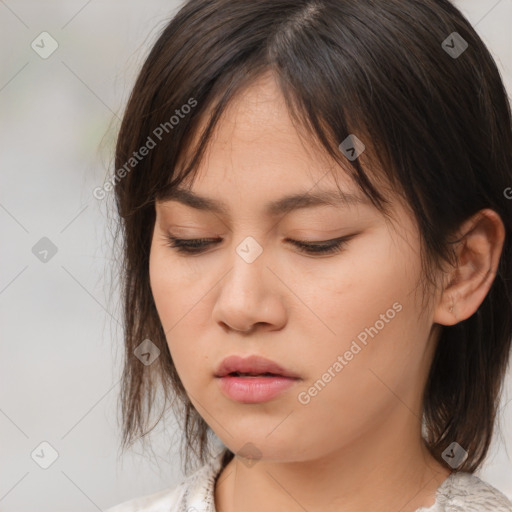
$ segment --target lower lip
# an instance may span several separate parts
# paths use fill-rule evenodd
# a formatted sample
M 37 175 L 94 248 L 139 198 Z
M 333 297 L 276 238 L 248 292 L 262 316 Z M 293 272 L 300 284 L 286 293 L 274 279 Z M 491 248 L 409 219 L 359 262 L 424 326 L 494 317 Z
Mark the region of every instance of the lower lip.
M 233 400 L 244 403 L 258 403 L 265 402 L 275 397 L 295 384 L 298 379 L 279 376 L 259 377 L 240 377 L 227 375 L 218 379 L 221 389 L 227 396 Z

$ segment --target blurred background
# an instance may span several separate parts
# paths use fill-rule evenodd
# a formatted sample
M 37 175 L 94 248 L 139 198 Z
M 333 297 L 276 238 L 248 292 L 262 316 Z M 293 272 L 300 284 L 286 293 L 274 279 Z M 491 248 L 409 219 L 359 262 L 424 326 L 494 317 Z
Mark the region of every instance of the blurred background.
M 108 275 L 112 264 L 111 201 L 96 199 L 92 193 L 113 170 L 113 147 L 120 118 L 135 77 L 158 33 L 182 3 L 162 0 L 131 1 L 99 0 L 38 1 L 0 0 L 0 38 L 2 43 L 0 74 L 0 152 L 1 156 L 0 227 L 5 243 L 1 244 L 0 297 L 1 344 L 0 369 L 0 512 L 100 511 L 128 499 L 175 486 L 183 477 L 179 456 L 179 431 L 172 415 L 158 425 L 150 436 L 152 451 L 136 447 L 122 457 L 119 449 L 120 433 L 117 416 L 120 372 L 123 355 L 121 317 L 116 286 L 112 290 Z M 493 53 L 511 97 L 512 85 L 512 0 L 461 0 L 454 2 L 468 18 Z M 509 371 L 501 403 L 499 421 L 490 454 L 478 475 L 512 498 L 512 377 Z

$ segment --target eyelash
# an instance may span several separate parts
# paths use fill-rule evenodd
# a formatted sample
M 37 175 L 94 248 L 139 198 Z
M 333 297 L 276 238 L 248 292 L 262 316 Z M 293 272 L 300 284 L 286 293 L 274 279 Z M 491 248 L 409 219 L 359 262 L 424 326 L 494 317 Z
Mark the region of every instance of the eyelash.
M 312 244 L 305 241 L 286 239 L 298 248 L 302 252 L 310 255 L 321 254 L 319 255 L 330 254 L 336 254 L 344 250 L 350 239 L 356 235 L 353 235 L 331 240 L 324 241 Z M 186 254 L 198 254 L 204 252 L 207 246 L 214 242 L 220 241 L 220 239 L 209 239 L 205 238 L 195 239 L 179 239 L 170 235 L 166 235 L 167 245 L 178 252 Z M 333 243 L 328 244 L 329 241 Z

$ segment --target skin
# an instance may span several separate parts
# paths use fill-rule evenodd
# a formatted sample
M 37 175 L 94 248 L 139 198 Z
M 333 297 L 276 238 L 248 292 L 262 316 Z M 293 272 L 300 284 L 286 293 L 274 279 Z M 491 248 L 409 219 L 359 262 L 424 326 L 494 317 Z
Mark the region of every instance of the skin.
M 493 282 L 505 231 L 498 215 L 487 209 L 460 228 L 473 231 L 459 250 L 462 265 L 441 276 L 444 285 L 426 310 L 421 304 L 421 293 L 415 293 L 421 276 L 419 234 L 411 212 L 396 199 L 393 210 L 400 223 L 393 228 L 371 204 L 324 206 L 292 211 L 273 219 L 265 216 L 262 208 L 269 201 L 291 193 L 322 189 L 338 190 L 329 170 L 334 165 L 315 145 L 305 145 L 288 114 L 283 99 L 271 75 L 265 75 L 230 103 L 191 189 L 198 194 L 225 201 L 230 215 L 197 210 L 176 201 L 158 202 L 150 256 L 150 285 L 175 366 L 192 403 L 224 444 L 235 453 L 250 441 L 261 454 L 254 465 L 237 456 L 223 469 L 215 488 L 216 511 L 335 511 L 398 510 L 408 512 L 435 503 L 435 491 L 451 472 L 431 457 L 421 441 L 421 399 L 441 325 L 452 325 L 468 317 L 478 308 Z M 260 354 L 299 374 L 302 380 L 274 399 L 257 405 L 232 401 L 221 392 L 213 371 L 227 355 L 241 355 Z M 403 307 L 306 406 L 296 398 L 316 382 L 366 327 L 372 326 L 397 302 Z M 315 242 L 356 233 L 341 252 L 325 256 L 306 255 L 284 240 L 288 238 Z M 188 256 L 168 247 L 167 233 L 183 238 L 222 238 L 221 244 L 209 246 L 203 254 Z M 264 252 L 252 263 L 245 262 L 234 250 L 247 235 L 257 240 Z M 364 197 L 339 166 L 339 186 L 346 191 Z

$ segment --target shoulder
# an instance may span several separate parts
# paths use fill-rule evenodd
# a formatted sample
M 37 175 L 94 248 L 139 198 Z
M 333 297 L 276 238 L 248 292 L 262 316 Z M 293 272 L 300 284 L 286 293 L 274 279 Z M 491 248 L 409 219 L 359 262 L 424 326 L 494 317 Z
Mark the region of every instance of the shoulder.
M 178 510 L 177 507 L 180 505 L 186 484 L 186 481 L 182 482 L 176 487 L 172 489 L 166 489 L 156 493 L 135 498 L 124 502 L 107 509 L 105 512 L 168 512 Z
M 474 474 L 463 472 L 457 472 L 451 474 L 439 489 L 437 500 L 440 504 L 444 504 L 444 509 L 447 512 L 457 512 L 461 511 L 468 512 L 512 512 L 512 502 L 500 491 Z
M 174 488 L 165 489 L 155 493 L 135 498 L 106 509 L 105 512 L 176 512 L 188 509 L 188 505 L 191 500 L 197 501 L 205 505 L 213 504 L 213 496 L 214 482 L 222 467 L 222 461 L 224 450 L 218 454 L 212 457 L 206 464 L 186 478 Z

